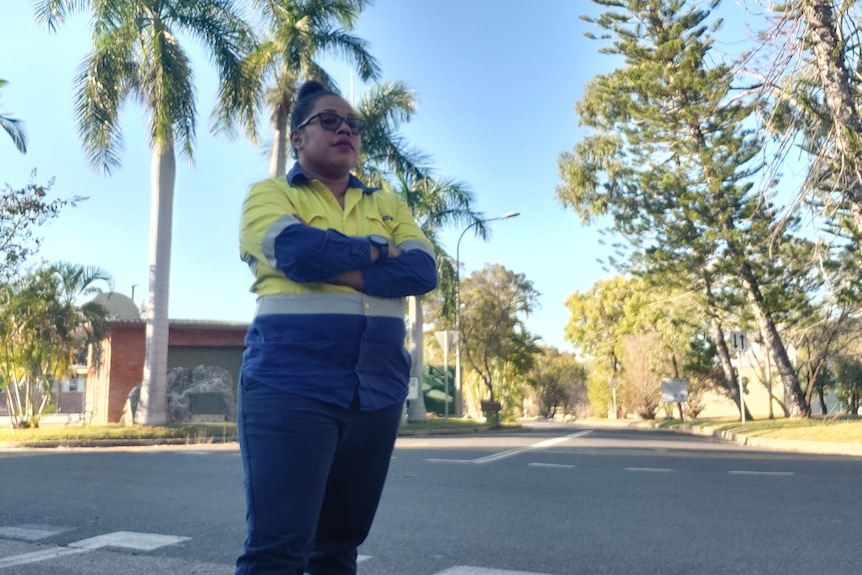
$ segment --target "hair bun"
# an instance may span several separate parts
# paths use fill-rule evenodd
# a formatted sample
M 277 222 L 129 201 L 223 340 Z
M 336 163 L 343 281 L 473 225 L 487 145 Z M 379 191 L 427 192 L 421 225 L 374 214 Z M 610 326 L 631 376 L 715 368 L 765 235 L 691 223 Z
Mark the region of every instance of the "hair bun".
M 320 82 L 313 80 L 308 80 L 300 88 L 297 95 L 297 100 L 302 100 L 315 94 L 328 91 Z

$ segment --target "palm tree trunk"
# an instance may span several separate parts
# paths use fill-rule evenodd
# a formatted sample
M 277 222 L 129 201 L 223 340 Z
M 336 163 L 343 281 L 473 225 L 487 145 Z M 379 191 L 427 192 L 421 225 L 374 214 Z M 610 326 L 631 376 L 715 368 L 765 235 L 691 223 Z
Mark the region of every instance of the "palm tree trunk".
M 270 170 L 269 175 L 274 178 L 284 176 L 286 171 L 288 124 L 288 120 L 290 109 L 288 97 L 285 97 L 277 106 L 275 111 L 273 120 L 274 134 L 270 162 Z
M 421 298 L 417 296 L 409 296 L 408 301 L 408 313 L 410 329 L 409 336 L 409 351 L 412 359 L 411 376 L 417 379 L 418 385 L 418 398 L 409 402 L 408 421 L 426 421 L 426 409 L 424 399 L 423 383 L 424 359 L 423 355 L 424 345 L 424 322 Z
M 149 276 L 149 296 L 147 310 L 146 341 L 146 353 L 140 397 L 134 421 L 144 425 L 164 425 L 167 421 L 167 362 L 169 329 L 168 316 L 173 197 L 176 171 L 175 156 L 172 138 L 168 137 L 168 143 L 155 145 L 151 170 L 151 210 Z

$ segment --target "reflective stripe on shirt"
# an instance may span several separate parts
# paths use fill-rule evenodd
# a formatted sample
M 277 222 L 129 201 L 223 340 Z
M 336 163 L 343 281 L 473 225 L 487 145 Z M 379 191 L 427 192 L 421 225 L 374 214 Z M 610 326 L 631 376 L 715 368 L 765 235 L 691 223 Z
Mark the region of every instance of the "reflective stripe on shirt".
M 382 317 L 403 318 L 405 313 L 405 298 L 380 298 L 358 293 L 306 293 L 304 294 L 282 294 L 263 296 L 258 300 L 256 316 L 279 314 L 301 315 L 312 314 L 336 314 L 375 317 Z

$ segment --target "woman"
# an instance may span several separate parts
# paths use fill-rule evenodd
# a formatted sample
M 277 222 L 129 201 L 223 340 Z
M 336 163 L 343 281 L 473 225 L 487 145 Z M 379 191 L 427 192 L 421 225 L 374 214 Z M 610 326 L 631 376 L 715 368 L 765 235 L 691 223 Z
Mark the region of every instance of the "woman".
M 256 314 L 248 332 L 238 392 L 238 429 L 245 475 L 248 533 L 244 549 L 237 561 L 237 575 L 354 575 L 358 547 L 368 534 L 384 484 L 406 394 L 411 359 L 404 348 L 404 296 L 424 294 L 435 287 L 437 278 L 432 248 L 416 224 L 407 206 L 393 194 L 367 187 L 349 172 L 357 165 L 364 123 L 344 99 L 313 81 L 301 87 L 291 118 L 291 144 L 298 161 L 285 178 L 269 179 L 252 186 L 243 206 L 240 236 L 241 255 L 254 273 L 253 291 L 259 299 Z

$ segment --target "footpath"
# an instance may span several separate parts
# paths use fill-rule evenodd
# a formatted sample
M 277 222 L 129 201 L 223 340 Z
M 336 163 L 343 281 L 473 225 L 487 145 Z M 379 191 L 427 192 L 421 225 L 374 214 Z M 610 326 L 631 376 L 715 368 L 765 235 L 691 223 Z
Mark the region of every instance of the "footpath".
M 688 424 L 681 424 L 672 428 L 661 427 L 657 422 L 622 420 L 616 421 L 610 420 L 591 419 L 580 421 L 579 424 L 597 427 L 638 428 L 673 433 L 679 433 L 710 437 L 737 444 L 754 448 L 801 453 L 829 455 L 841 455 L 862 457 L 862 443 L 831 442 L 767 438 L 747 435 L 743 433 L 711 428 L 707 426 Z

